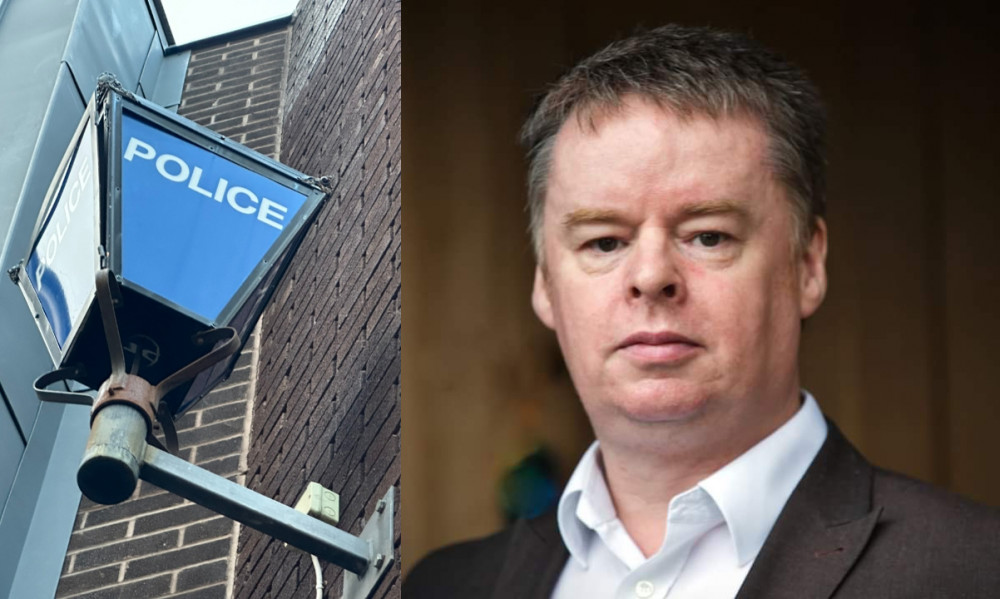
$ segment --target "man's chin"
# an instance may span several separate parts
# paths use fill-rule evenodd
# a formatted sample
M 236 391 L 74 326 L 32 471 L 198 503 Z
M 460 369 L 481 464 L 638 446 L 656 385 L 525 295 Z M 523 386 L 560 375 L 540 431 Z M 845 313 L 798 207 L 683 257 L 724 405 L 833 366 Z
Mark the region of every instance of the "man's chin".
M 699 389 L 692 389 L 680 384 L 657 381 L 656 384 L 645 384 L 626 391 L 613 400 L 616 411 L 629 420 L 639 423 L 681 423 L 695 420 L 704 413 L 709 401 L 709 394 Z

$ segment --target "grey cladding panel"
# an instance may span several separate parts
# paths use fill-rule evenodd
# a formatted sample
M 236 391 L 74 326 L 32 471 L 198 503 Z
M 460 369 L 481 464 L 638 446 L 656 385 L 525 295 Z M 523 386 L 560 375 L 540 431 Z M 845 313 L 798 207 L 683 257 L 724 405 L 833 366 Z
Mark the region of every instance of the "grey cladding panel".
M 0 405 L 0 506 L 5 503 L 11 487 L 24 450 L 24 445 L 18 432 L 13 422 L 13 416 L 4 406 Z
M 66 47 L 65 60 L 69 65 L 85 100 L 89 98 L 95 88 L 98 76 L 105 71 L 112 72 L 127 89 L 136 90 L 150 45 L 155 33 L 145 2 L 133 0 L 129 1 L 114 1 L 82 0 L 73 31 Z
M 8 230 L 34 149 L 39 130 L 46 115 L 48 104 L 77 6 L 78 0 L 4 0 L 3 11 L 0 15 L 0 86 L 0 110 L 5 116 L 0 121 L 0 248 L 4 247 Z
M 20 290 L 6 278 L 0 281 L 0 305 L 4 315 L 3 325 L 0 329 L 0 347 L 5 348 L 0 360 L 0 377 L 19 427 L 27 434 L 33 428 L 40 403 L 34 393 L 32 386 L 34 379 L 52 368 L 50 358 Z
M 156 80 L 164 60 L 162 47 L 158 36 L 154 35 L 150 42 L 149 48 L 139 80 L 139 90 L 142 96 L 149 99 L 156 86 Z
M 37 424 L 32 431 L 10 495 L 0 518 L 0 597 L 21 598 L 50 597 L 54 596 L 80 496 L 75 480 L 75 473 L 85 446 L 88 433 L 89 409 L 84 406 L 66 406 L 48 403 L 41 409 Z
M 173 54 L 165 58 L 157 79 L 155 91 L 149 99 L 164 107 L 176 110 L 180 103 L 191 53 L 186 51 L 181 53 Z
M 140 79 L 141 94 L 146 98 L 164 107 L 174 109 L 180 104 L 184 81 L 191 52 L 181 52 L 167 56 L 163 56 L 163 49 L 159 36 L 153 36 L 145 64 Z

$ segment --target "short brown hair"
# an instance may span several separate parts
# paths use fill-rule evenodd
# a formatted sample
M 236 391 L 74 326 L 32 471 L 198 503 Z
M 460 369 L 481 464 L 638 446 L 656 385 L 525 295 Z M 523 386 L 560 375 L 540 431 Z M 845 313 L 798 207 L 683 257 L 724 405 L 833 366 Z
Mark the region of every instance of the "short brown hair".
M 530 229 L 537 259 L 541 261 L 541 224 L 553 145 L 557 133 L 572 114 L 585 120 L 596 111 L 618 110 L 626 96 L 635 95 L 649 99 L 681 116 L 706 115 L 712 118 L 743 115 L 760 120 L 769 138 L 769 160 L 776 176 L 788 189 L 796 222 L 798 247 L 806 247 L 818 217 L 825 213 L 825 111 L 816 88 L 797 67 L 743 35 L 701 27 L 666 25 L 616 41 L 573 67 L 545 92 L 523 127 L 520 137 L 530 161 L 528 182 Z

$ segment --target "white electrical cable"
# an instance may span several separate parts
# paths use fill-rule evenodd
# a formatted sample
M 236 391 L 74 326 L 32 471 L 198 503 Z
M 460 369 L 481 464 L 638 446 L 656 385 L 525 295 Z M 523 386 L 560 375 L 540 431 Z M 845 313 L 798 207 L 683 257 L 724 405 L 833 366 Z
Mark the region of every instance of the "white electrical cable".
M 323 579 L 321 566 L 319 560 L 314 554 L 309 557 L 311 557 L 315 572 L 316 584 L 316 599 L 323 599 Z

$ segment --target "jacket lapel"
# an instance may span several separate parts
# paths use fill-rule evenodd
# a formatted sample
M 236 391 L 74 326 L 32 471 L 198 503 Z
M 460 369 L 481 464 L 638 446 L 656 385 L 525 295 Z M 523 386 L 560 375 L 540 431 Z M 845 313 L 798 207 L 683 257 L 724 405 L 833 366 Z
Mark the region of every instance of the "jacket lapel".
M 568 554 L 558 533 L 555 510 L 538 518 L 518 521 L 513 528 L 511 541 L 492 594 L 492 599 L 548 599 L 559 577 L 568 558 Z
M 828 421 L 829 431 L 825 443 L 788 501 L 756 559 L 736 599 L 829 598 L 867 545 L 882 509 L 871 505 L 873 468 L 848 442 L 834 425 Z

